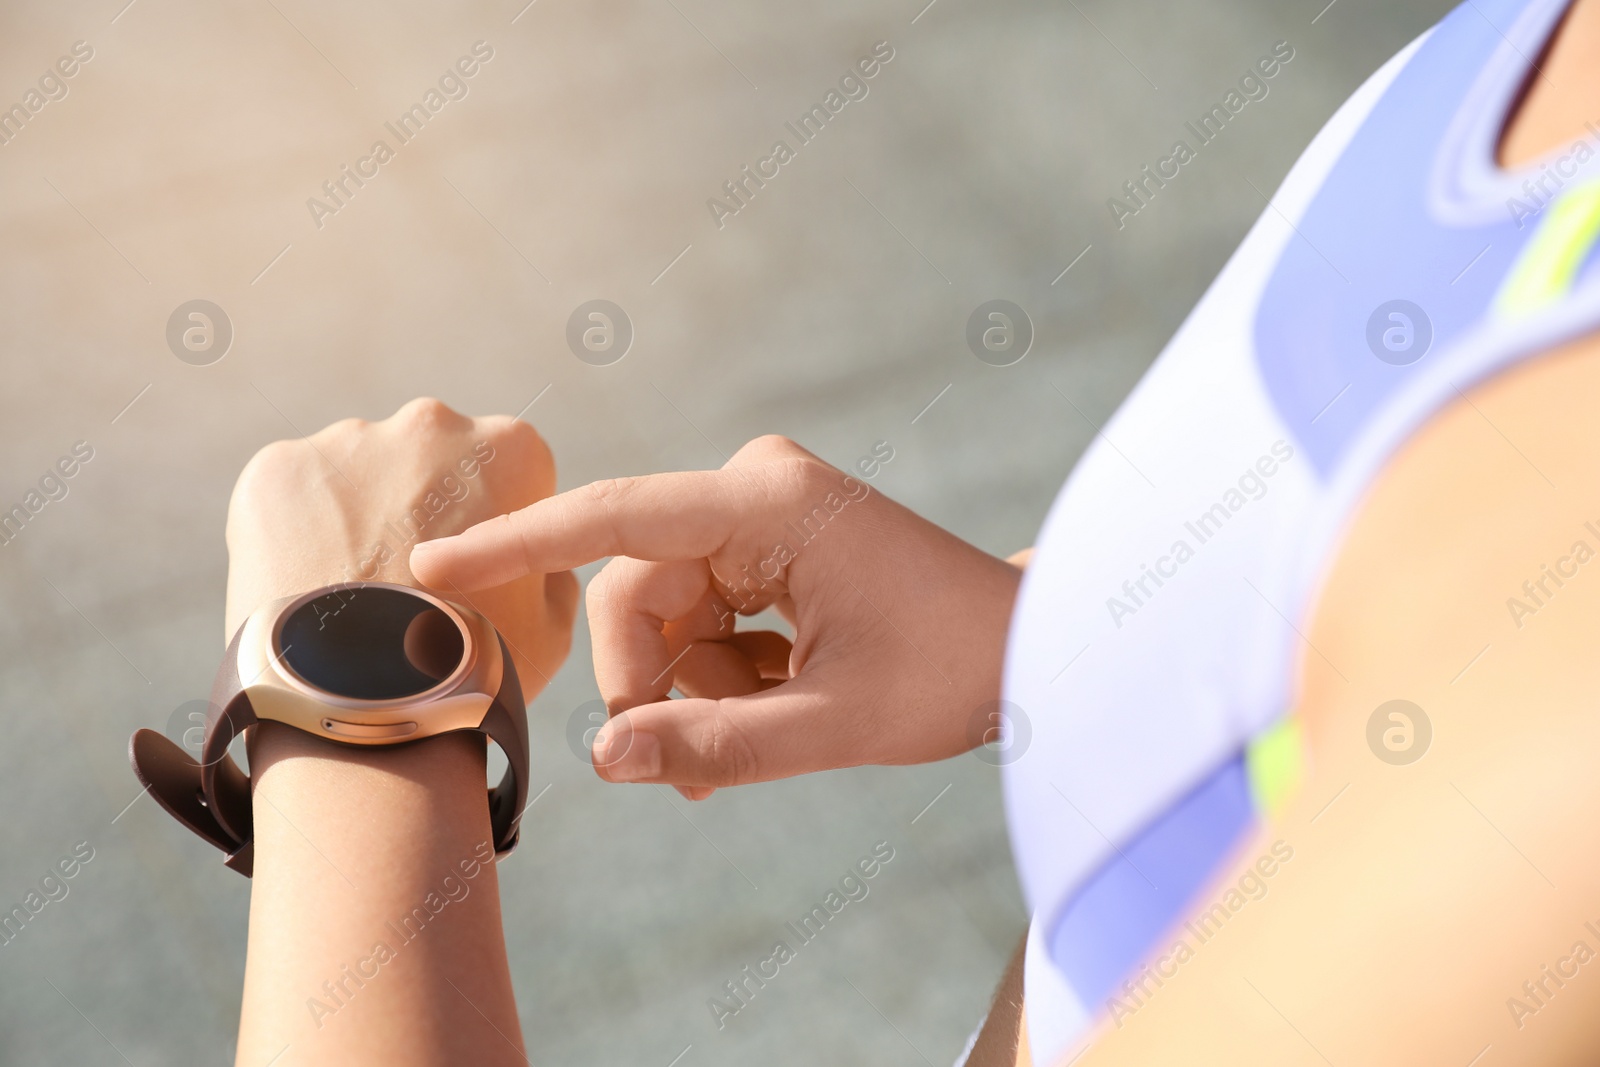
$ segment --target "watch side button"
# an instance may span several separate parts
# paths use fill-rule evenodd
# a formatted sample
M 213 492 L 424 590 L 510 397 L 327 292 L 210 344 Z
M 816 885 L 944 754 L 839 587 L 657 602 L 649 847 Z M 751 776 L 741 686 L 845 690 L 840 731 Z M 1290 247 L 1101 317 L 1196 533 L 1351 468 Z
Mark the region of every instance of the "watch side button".
M 405 737 L 416 732 L 418 725 L 415 721 L 386 724 L 360 724 L 325 717 L 320 721 L 324 731 L 336 737 L 373 741 L 395 739 Z

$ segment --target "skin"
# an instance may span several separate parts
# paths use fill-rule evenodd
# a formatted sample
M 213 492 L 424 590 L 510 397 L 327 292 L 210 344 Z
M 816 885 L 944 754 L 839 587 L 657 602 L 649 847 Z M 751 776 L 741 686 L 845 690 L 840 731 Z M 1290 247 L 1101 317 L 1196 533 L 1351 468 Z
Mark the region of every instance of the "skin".
M 1588 430 L 1600 384 L 1600 342 L 1589 339 L 1500 375 L 1446 408 L 1395 456 L 1354 518 L 1305 633 L 1299 703 L 1310 746 L 1309 773 L 1295 801 L 1201 897 L 1209 904 L 1278 840 L 1295 849 L 1258 898 L 1098 1042 L 1079 1064 L 1226 1062 L 1407 1064 L 1470 1061 L 1492 1049 L 1493 1063 L 1586 1064 L 1600 1056 L 1600 984 L 1583 969 L 1557 987 L 1541 968 L 1570 960 L 1577 940 L 1600 953 L 1600 863 L 1574 834 L 1600 817 L 1600 730 L 1590 705 L 1600 680 L 1590 621 L 1600 609 L 1600 583 L 1581 568 L 1517 625 L 1505 602 L 1581 539 L 1598 548 L 1600 444 Z M 603 482 L 549 499 L 548 452 L 526 439 L 534 477 L 467 505 L 428 533 L 465 531 L 412 552 L 415 575 L 446 594 L 475 600 L 519 647 L 535 677 L 561 661 L 571 617 L 571 578 L 541 576 L 614 555 L 588 592 L 598 679 L 614 719 L 595 741 L 596 770 L 609 781 L 667 782 L 698 798 L 715 788 L 835 767 L 940 759 L 972 747 L 974 714 L 998 691 L 1001 646 L 1018 576 L 1012 568 L 941 531 L 781 438 L 752 441 L 724 469 Z M 382 1055 L 381 1062 L 520 1062 L 520 1039 L 506 971 L 492 867 L 478 872 L 472 892 L 319 1030 L 306 1021 L 304 998 L 362 953 L 373 919 L 405 911 L 487 832 L 481 747 L 454 737 L 371 754 L 262 731 L 253 739 L 258 791 L 283 818 L 261 819 L 239 1062 L 319 1063 Z M 374 537 L 382 515 L 405 513 L 442 469 L 437 458 L 489 428 L 426 401 L 384 424 L 330 427 L 311 450 L 285 444 L 247 470 L 230 515 L 230 629 L 255 603 L 336 580 Z M 1600 98 L 1600 3 L 1577 4 L 1502 144 L 1502 162 L 1516 166 L 1579 135 L 1578 101 Z M 1366 745 L 1366 724 L 1376 705 L 1399 696 L 1422 705 L 1435 730 L 1427 755 L 1407 767 L 1380 763 Z M 821 534 L 781 561 L 773 548 L 831 492 L 839 501 Z M 733 632 L 730 616 L 773 605 L 795 626 L 795 639 Z M 345 486 L 328 467 L 366 467 Z M 414 581 L 397 561 L 387 580 Z M 1025 1041 L 1007 1062 L 1029 1063 Z
M 989 719 L 972 714 L 998 687 L 1003 634 L 1020 573 L 971 547 L 781 438 L 753 441 L 722 471 L 607 482 L 548 499 L 555 476 L 548 450 L 529 426 L 503 417 L 468 420 L 433 400 L 418 400 L 381 423 L 346 420 L 301 441 L 279 442 L 262 449 L 241 475 L 229 510 L 228 634 L 264 602 L 350 577 L 418 584 L 388 525 L 440 488 L 482 441 L 495 450 L 460 501 L 446 506 L 425 528 L 446 551 L 411 556 L 437 590 L 486 614 L 513 648 L 530 699 L 567 653 L 577 594 L 569 566 L 622 550 L 589 588 L 601 688 L 619 715 L 596 743 L 597 766 L 608 780 L 669 781 L 699 798 L 712 788 L 835 766 L 944 758 L 980 742 Z M 339 746 L 266 723 L 250 738 L 257 814 L 255 871 L 238 1064 L 519 1064 L 525 1058 L 506 958 L 494 867 L 480 862 L 490 837 L 482 740 L 461 734 L 383 749 Z M 720 596 L 711 576 L 757 570 L 816 503 L 825 509 L 822 531 L 771 579 Z M 451 897 L 422 933 L 378 966 L 374 944 L 400 944 L 391 926 L 434 893 Z M 732 606 L 750 614 L 773 603 L 797 625 L 795 643 L 775 634 L 732 635 Z M 387 541 L 399 549 L 373 567 L 374 544 Z M 943 569 L 960 580 L 927 583 L 924 568 Z M 899 624 L 877 611 L 877 602 L 893 606 Z M 674 685 L 690 698 L 664 700 Z
M 1582 939 L 1600 953 L 1600 939 L 1582 924 L 1600 920 L 1600 863 L 1573 842 L 1573 829 L 1600 817 L 1600 787 L 1591 769 L 1600 751 L 1600 726 L 1591 713 L 1600 664 L 1588 653 L 1600 589 L 1574 578 L 1518 629 L 1505 603 L 1543 563 L 1568 559 L 1575 539 L 1600 542 L 1582 523 L 1600 520 L 1600 444 L 1588 430 L 1590 398 L 1600 394 L 1600 343 L 1588 340 L 1505 373 L 1444 410 L 1402 450 L 1375 484 L 1342 546 L 1307 632 L 1300 710 L 1308 732 L 1310 772 L 1297 798 L 1271 830 L 1250 841 L 1202 899 L 1209 905 L 1280 840 L 1294 850 L 1267 888 L 1156 992 L 1104 1032 L 1083 1064 L 1184 1063 L 1197 1047 L 1222 1062 L 1415 1064 L 1447 1052 L 1464 1064 L 1489 1044 L 1506 1063 L 1592 1063 L 1600 1038 L 1590 1023 L 1600 1005 L 1600 983 L 1569 982 L 1533 1014 L 1513 1015 L 1507 1002 Z M 418 570 L 430 581 L 497 581 L 530 567 L 578 562 L 578 546 L 681 556 L 738 539 L 717 512 L 716 492 L 745 492 L 743 479 L 685 481 L 662 475 L 594 493 L 576 490 L 429 550 Z M 617 560 L 617 584 L 601 587 L 614 614 L 593 613 L 596 656 L 624 681 L 653 677 L 690 642 L 670 636 L 684 604 L 698 605 L 713 587 L 705 576 L 663 607 L 633 561 Z M 654 781 L 733 784 L 748 765 L 695 742 L 697 720 L 744 714 L 774 693 L 747 680 L 745 697 L 660 702 L 656 690 L 613 685 L 607 697 L 624 720 L 630 698 L 652 701 L 651 729 L 666 735 L 682 708 L 682 755 L 658 768 Z M 1421 704 L 1436 734 L 1424 760 L 1402 768 L 1378 762 L 1366 745 L 1367 722 L 1377 705 L 1398 696 Z M 959 549 L 945 560 L 942 585 L 979 588 L 990 567 Z M 892 510 L 874 539 L 898 545 L 917 536 L 919 521 Z M 956 722 L 958 702 L 919 708 L 929 730 Z M 853 748 L 807 748 L 808 761 L 862 762 Z M 806 603 L 820 595 L 811 576 L 790 574 L 788 587 Z M 690 688 L 723 684 L 685 668 L 687 655 L 673 668 Z M 677 553 L 662 551 L 657 530 L 687 531 Z M 1492 648 L 1458 684 L 1462 668 L 1485 643 Z M 790 455 L 794 445 L 766 440 L 759 447 Z M 817 627 L 863 624 L 822 615 Z M 800 657 L 797 678 L 822 666 Z M 935 642 L 944 631 L 934 626 L 916 636 Z M 1012 1063 L 1031 1062 L 1021 1042 Z
M 458 733 L 391 748 L 337 746 L 275 724 L 263 724 L 250 739 L 256 815 L 256 849 L 242 1015 L 236 1062 L 241 1065 L 525 1063 L 506 958 L 495 869 L 485 791 L 486 744 L 481 738 Z M 226 634 L 265 601 L 347 579 L 351 567 L 368 579 L 413 584 L 402 542 L 385 524 L 400 521 L 436 491 L 435 503 L 456 495 L 424 527 L 425 536 L 459 531 L 488 516 L 530 503 L 552 492 L 556 475 L 548 450 L 531 427 L 505 417 L 466 419 L 433 400 L 417 400 L 383 422 L 342 421 L 304 440 L 269 444 L 244 469 L 230 504 L 227 533 L 230 556 Z M 527 575 L 499 588 L 448 596 L 482 610 L 514 649 L 525 696 L 531 699 L 566 655 L 576 603 L 576 582 L 569 573 Z M 403 942 L 390 927 L 421 905 L 431 913 L 444 903 L 413 940 Z M 494 456 L 467 478 L 458 464 L 486 442 Z M 369 963 L 380 940 L 397 951 L 389 962 Z M 393 557 L 371 567 L 374 544 L 390 543 Z M 346 967 L 372 975 L 358 984 Z
M 1512 1010 L 1510 997 L 1535 1006 L 1521 986 L 1583 942 L 1599 949 L 1600 867 L 1582 832 L 1600 817 L 1600 725 L 1592 709 L 1600 668 L 1591 650 L 1600 584 L 1572 559 L 1576 573 L 1518 627 L 1506 602 L 1581 540 L 1600 548 L 1584 523 L 1600 519 L 1600 449 L 1585 428 L 1600 381 L 1600 345 L 1591 339 L 1501 376 L 1447 410 L 1406 446 L 1375 485 L 1334 566 L 1307 634 L 1300 704 L 1310 736 L 1312 774 L 1278 825 L 1243 848 L 1241 862 L 1203 897 L 1209 903 L 1276 839 L 1295 849 L 1260 901 L 1252 901 L 1119 1028 L 1111 1025 L 1081 1065 L 1172 1063 L 1188 1048 L 1251 1062 L 1399 1064 L 1469 1061 L 1488 1045 L 1495 1064 L 1591 1064 L 1600 1054 L 1600 985 L 1584 967 L 1533 1014 Z M 1422 706 L 1435 732 L 1424 758 L 1406 767 L 1381 763 L 1367 747 L 1366 724 L 1378 704 L 1399 697 Z
M 1553 151 L 1565 152 L 1577 138 L 1590 138 L 1586 124 L 1600 121 L 1594 102 L 1600 83 L 1600 5 L 1591 0 L 1574 0 L 1546 55 L 1538 58 L 1540 73 L 1532 79 L 1518 110 L 1502 136 L 1498 161 L 1506 168 L 1520 168 Z
M 478 589 L 546 569 L 566 569 L 612 555 L 586 594 L 597 682 L 614 718 L 594 738 L 596 771 L 609 782 L 666 782 L 696 800 L 721 787 L 861 764 L 903 764 L 948 758 L 976 746 L 990 722 L 985 709 L 998 692 L 1005 630 L 1020 578 L 1018 569 L 967 544 L 781 437 L 764 437 L 747 444 L 719 471 L 673 473 L 595 483 L 413 550 L 411 565 L 421 579 L 437 588 Z M 734 616 L 775 606 L 795 627 L 794 644 L 777 633 L 735 633 Z M 810 515 L 820 530 L 807 542 L 799 525 Z M 686 698 L 667 699 L 674 687 Z
M 1590 340 L 1516 369 L 1447 407 L 1394 458 L 1356 517 L 1309 624 L 1300 702 L 1309 737 L 1311 770 L 1296 802 L 1221 875 L 1208 903 L 1280 839 L 1297 850 L 1269 888 L 1118 1028 L 1110 1025 L 1083 1063 L 1187 1062 L 1198 1047 L 1218 1061 L 1407 1064 L 1447 1057 L 1465 1063 L 1489 1046 L 1507 1063 L 1592 1063 L 1598 1038 L 1592 1025 L 1600 984 L 1555 986 L 1539 969 L 1567 959 L 1580 936 L 1600 951 L 1600 940 L 1583 927 L 1600 889 L 1600 868 L 1570 836 L 1600 813 L 1592 769 L 1600 738 L 1584 700 L 1596 688 L 1587 621 L 1600 604 L 1600 587 L 1563 589 L 1559 608 L 1541 610 L 1538 631 L 1514 628 L 1503 600 L 1600 512 L 1593 486 L 1600 453 L 1584 432 L 1600 376 L 1600 344 Z M 472 580 L 473 568 L 568 566 L 588 557 L 560 537 L 573 520 L 588 535 L 625 528 L 641 540 L 612 537 L 606 547 L 665 561 L 698 556 L 720 575 L 714 554 L 742 529 L 723 517 L 703 525 L 701 541 L 669 549 L 647 533 L 652 523 L 693 523 L 687 512 L 739 491 L 720 483 L 686 481 L 546 506 L 475 532 L 416 563 L 424 578 Z M 653 673 L 697 638 L 675 640 L 674 629 L 709 580 L 655 604 L 656 590 L 669 584 L 642 564 L 619 560 L 611 594 L 622 598 L 617 619 L 595 624 L 597 662 L 617 678 L 607 695 L 624 722 L 643 701 L 653 732 L 677 732 L 676 707 L 638 689 L 627 663 L 642 655 Z M 1501 163 L 1518 167 L 1582 134 L 1582 101 L 1600 97 L 1600 4 L 1584 0 L 1572 9 L 1501 143 Z M 1366 747 L 1366 721 L 1378 704 L 1399 694 L 1423 703 L 1440 733 L 1424 761 L 1401 769 L 1379 762 Z M 691 739 L 681 759 L 648 762 L 647 780 L 727 784 L 715 747 Z M 717 703 L 687 711 L 684 718 L 731 721 L 745 705 Z M 845 752 L 811 750 L 795 769 L 859 762 Z M 1460 667 L 1487 643 L 1496 655 L 1458 686 Z M 941 581 L 964 582 L 959 555 L 940 567 Z M 952 704 L 935 704 L 924 726 L 939 734 L 938 716 L 955 716 Z M 1014 1063 L 1030 1063 L 1025 1041 L 1018 1040 Z M 823 615 L 818 643 L 835 619 Z M 1544 983 L 1531 997 L 1521 982 Z
M 1587 431 L 1600 382 L 1600 339 L 1590 337 L 1500 375 L 1443 410 L 1390 462 L 1356 516 L 1308 625 L 1299 704 L 1309 733 L 1311 773 L 1297 800 L 1202 897 L 1208 905 L 1277 839 L 1296 849 L 1264 898 L 1248 905 L 1142 1007 L 1106 1026 L 1082 1066 L 1179 1062 L 1201 1047 L 1219 1062 L 1411 1064 L 1473 1061 L 1546 1065 L 1593 1063 L 1600 1054 L 1600 986 L 1584 969 L 1560 986 L 1540 972 L 1571 957 L 1577 940 L 1599 951 L 1600 867 L 1579 832 L 1600 817 L 1600 791 L 1592 768 L 1600 747 L 1591 701 L 1600 670 L 1589 646 L 1600 607 L 1600 583 L 1545 581 L 1538 613 L 1514 619 L 1508 597 L 1533 605 L 1521 586 L 1567 556 L 1576 540 L 1600 547 L 1583 523 L 1600 520 L 1600 449 Z M 1600 2 L 1581 0 L 1572 7 L 1501 141 L 1501 165 L 1522 168 L 1582 137 L 1600 91 Z M 1378 704 L 1399 696 L 1424 707 L 1436 734 L 1426 757 L 1407 767 L 1383 765 L 1366 747 L 1366 722 Z M 1458 673 L 1487 644 L 1482 660 Z

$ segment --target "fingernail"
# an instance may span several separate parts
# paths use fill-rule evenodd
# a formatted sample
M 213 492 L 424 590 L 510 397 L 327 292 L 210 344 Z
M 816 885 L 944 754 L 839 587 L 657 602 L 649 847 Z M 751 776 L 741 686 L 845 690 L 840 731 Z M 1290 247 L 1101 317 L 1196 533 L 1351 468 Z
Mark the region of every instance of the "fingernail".
M 662 757 L 659 740 L 652 734 L 634 730 L 626 724 L 614 723 L 597 736 L 592 754 L 595 765 L 608 780 L 615 782 L 631 782 L 658 777 L 661 773 Z

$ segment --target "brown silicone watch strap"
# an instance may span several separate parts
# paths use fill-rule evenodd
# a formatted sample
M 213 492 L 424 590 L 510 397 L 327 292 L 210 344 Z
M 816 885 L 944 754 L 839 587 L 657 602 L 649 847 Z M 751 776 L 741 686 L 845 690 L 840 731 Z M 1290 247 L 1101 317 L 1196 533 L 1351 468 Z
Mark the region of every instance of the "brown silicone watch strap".
M 175 743 L 153 730 L 137 730 L 130 741 L 130 759 L 136 776 L 163 808 L 205 840 L 227 853 L 226 865 L 248 877 L 253 869 L 253 844 L 250 781 L 227 753 L 229 744 L 257 720 L 238 676 L 238 649 L 244 630 L 242 624 L 227 648 L 213 686 L 205 724 L 201 761 L 197 761 Z
M 505 752 L 508 765 L 500 783 L 489 791 L 491 822 L 498 856 L 503 857 L 515 849 L 519 839 L 521 817 L 526 805 L 529 779 L 529 747 L 526 710 L 513 662 L 503 638 L 498 638 L 504 667 L 500 689 L 479 728 Z
M 163 809 L 202 838 L 227 854 L 226 865 L 249 878 L 253 869 L 253 823 L 251 781 L 226 752 L 233 740 L 258 721 L 238 673 L 238 648 L 244 629 L 242 625 L 228 646 L 213 686 L 200 762 L 156 730 L 138 729 L 130 740 L 130 760 L 135 774 Z M 497 856 L 507 856 L 518 844 L 520 823 L 528 792 L 529 756 L 526 711 L 513 662 L 503 639 L 497 637 L 503 665 L 501 686 L 478 728 L 505 751 L 509 765 L 500 783 L 487 792 Z

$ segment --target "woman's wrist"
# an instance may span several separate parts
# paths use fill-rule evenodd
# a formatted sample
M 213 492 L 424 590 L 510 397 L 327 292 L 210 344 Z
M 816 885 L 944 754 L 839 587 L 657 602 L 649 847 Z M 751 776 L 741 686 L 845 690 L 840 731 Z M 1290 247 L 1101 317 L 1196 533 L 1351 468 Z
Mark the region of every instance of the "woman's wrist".
M 480 734 L 456 733 L 398 746 L 354 747 L 333 744 L 275 723 L 265 723 L 250 740 L 256 835 L 250 945 L 240 1049 L 273 1053 L 289 1043 L 301 1054 L 284 1062 L 331 1063 L 357 1051 L 367 1057 L 375 1033 L 393 1033 L 398 1043 L 382 1062 L 492 1062 L 502 1054 L 520 1063 L 520 1037 L 505 954 L 485 778 L 486 745 Z M 452 1017 L 460 1026 L 436 1036 L 441 1046 L 423 1050 L 400 1022 L 421 1012 Z
M 274 721 L 258 724 L 249 743 L 255 808 L 257 863 L 270 862 L 277 843 L 318 832 L 311 840 L 320 848 L 335 848 L 357 860 L 378 860 L 394 842 L 409 843 L 404 858 L 416 856 L 416 842 L 461 843 L 491 839 L 485 780 L 486 742 L 481 735 L 463 731 L 396 746 L 357 746 L 332 743 Z

